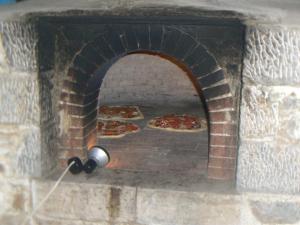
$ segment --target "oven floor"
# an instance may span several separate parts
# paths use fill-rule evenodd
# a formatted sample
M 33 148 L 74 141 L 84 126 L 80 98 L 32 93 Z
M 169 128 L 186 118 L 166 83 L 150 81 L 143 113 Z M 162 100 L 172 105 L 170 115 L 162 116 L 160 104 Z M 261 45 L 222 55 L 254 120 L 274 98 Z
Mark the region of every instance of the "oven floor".
M 205 114 L 203 109 L 199 103 L 195 104 L 172 106 L 163 106 L 159 105 L 155 106 L 139 105 L 140 109 L 144 115 L 144 119 L 132 121 L 140 126 L 141 131 L 137 133 L 129 134 L 121 138 L 110 139 L 98 137 L 98 144 L 104 147 L 110 153 L 111 161 L 107 167 L 113 169 L 129 171 L 144 172 L 183 173 L 198 174 L 205 175 L 207 166 L 208 150 L 208 134 L 207 130 L 194 133 L 173 132 L 147 128 L 147 122 L 154 117 L 164 115 L 169 113 L 198 115 L 204 118 Z M 127 105 L 123 103 L 122 105 Z

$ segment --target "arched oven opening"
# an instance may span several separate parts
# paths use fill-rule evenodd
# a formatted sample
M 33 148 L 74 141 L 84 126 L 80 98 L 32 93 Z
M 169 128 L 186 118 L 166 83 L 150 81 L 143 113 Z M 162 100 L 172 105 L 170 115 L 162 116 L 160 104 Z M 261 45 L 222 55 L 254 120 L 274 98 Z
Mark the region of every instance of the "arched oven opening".
M 218 27 L 206 25 L 174 26 L 159 24 L 135 24 L 103 24 L 99 25 L 101 32 L 91 38 L 78 48 L 70 61 L 66 78 L 63 80 L 60 104 L 60 125 L 61 131 L 60 140 L 62 151 L 60 159 L 64 164 L 66 158 L 77 155 L 84 159 L 88 150 L 92 145 L 100 144 L 107 148 L 111 155 L 111 162 L 108 166 L 109 169 L 127 170 L 139 172 L 183 172 L 203 175 L 215 179 L 230 180 L 235 178 L 238 117 L 237 118 L 240 84 L 240 65 L 243 29 L 237 25 L 233 26 Z M 107 126 L 107 120 L 100 125 L 101 107 L 120 106 L 137 106 L 142 115 L 143 119 L 132 121 L 125 119 L 125 122 L 138 127 L 138 131 L 120 138 L 103 138 L 105 133 L 117 132 L 109 127 L 108 131 L 102 128 Z M 207 128 L 195 133 L 185 132 L 167 131 L 150 127 L 148 122 L 157 117 L 162 117 L 171 114 L 185 116 L 189 114 L 206 120 Z M 204 34 L 210 31 L 210 36 L 199 37 L 193 34 L 196 28 Z M 139 72 L 129 70 L 136 67 L 142 67 Z M 159 67 L 165 67 L 166 71 L 158 71 Z M 70 29 L 66 23 L 61 29 Z M 130 64 L 133 58 L 137 60 L 136 64 Z M 221 32 L 221 37 L 216 35 L 216 31 Z M 164 66 L 153 62 L 163 62 Z M 177 72 L 182 74 L 176 78 Z M 230 36 L 233 31 L 234 39 Z M 150 62 L 154 64 L 147 67 Z M 144 61 L 138 62 L 144 57 Z

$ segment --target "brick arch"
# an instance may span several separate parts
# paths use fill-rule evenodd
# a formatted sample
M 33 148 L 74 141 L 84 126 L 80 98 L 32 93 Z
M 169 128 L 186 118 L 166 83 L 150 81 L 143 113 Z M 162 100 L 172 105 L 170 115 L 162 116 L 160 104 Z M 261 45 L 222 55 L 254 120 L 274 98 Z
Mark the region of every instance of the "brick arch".
M 70 149 L 68 156 L 73 155 L 84 154 L 86 147 L 96 143 L 96 133 L 97 101 L 101 84 L 107 70 L 114 62 L 125 55 L 137 52 L 147 52 L 164 55 L 173 58 L 190 70 L 193 75 L 193 79 L 197 81 L 202 90 L 208 111 L 209 123 L 209 150 L 208 177 L 216 179 L 233 179 L 235 175 L 236 154 L 237 140 L 237 125 L 231 122 L 237 122 L 237 116 L 232 95 L 230 91 L 230 87 L 225 77 L 222 69 L 213 56 L 201 43 L 197 42 L 194 38 L 182 31 L 171 26 L 155 25 L 146 25 L 142 24 L 117 28 L 107 27 L 107 31 L 96 38 L 82 48 L 74 58 L 68 72 L 68 76 L 64 83 L 64 87 L 67 93 L 62 96 L 62 101 L 70 123 L 67 136 L 64 140 L 64 146 Z

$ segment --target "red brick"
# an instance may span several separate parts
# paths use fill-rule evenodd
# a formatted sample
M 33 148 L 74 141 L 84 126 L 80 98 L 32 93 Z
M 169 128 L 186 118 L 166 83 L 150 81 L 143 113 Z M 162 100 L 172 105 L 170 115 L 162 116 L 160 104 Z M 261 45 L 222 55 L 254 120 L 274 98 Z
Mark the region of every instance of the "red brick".
M 222 136 L 214 135 L 210 135 L 210 146 L 214 145 L 223 146 L 236 146 L 237 142 L 237 137 L 235 136 Z
M 69 93 L 66 92 L 62 92 L 60 98 L 61 101 L 67 102 L 69 98 Z
M 64 149 L 64 151 L 60 152 L 59 157 L 61 159 L 68 159 L 72 157 L 76 157 L 75 156 L 80 158 L 84 158 L 87 154 L 86 150 L 83 148 L 79 149 L 75 149 L 69 148 L 71 149 Z
M 236 147 L 216 147 L 212 146 L 212 148 L 211 146 L 209 150 L 209 154 L 212 158 L 213 156 L 220 157 L 230 157 L 234 158 L 236 157 L 236 153 L 237 149 Z
M 237 116 L 236 111 L 225 111 L 221 112 L 210 112 L 209 115 L 210 121 L 215 122 L 228 122 L 226 121 L 233 123 L 235 123 L 237 119 Z
M 97 141 L 97 131 L 95 130 L 91 132 L 91 134 L 90 132 L 86 138 L 87 148 L 89 149 L 95 145 L 96 145 Z
M 62 146 L 67 147 L 79 147 L 77 148 L 84 147 L 86 143 L 86 142 L 84 138 L 69 138 L 65 137 L 67 138 L 62 138 L 61 143 Z
M 74 127 L 83 127 L 90 123 L 90 122 L 96 118 L 97 118 L 97 110 L 94 111 L 88 115 L 84 117 L 80 118 L 76 117 L 72 117 L 71 115 L 71 126 Z
M 214 100 L 207 102 L 208 107 L 209 111 L 225 109 L 226 108 L 234 108 L 234 104 L 233 99 L 232 97 L 227 97 L 225 98 Z
M 209 179 L 220 180 L 234 180 L 235 178 L 235 169 L 224 169 L 218 168 L 208 167 L 208 177 Z
M 210 124 L 210 132 L 213 134 L 223 134 L 232 135 L 236 135 L 237 131 L 237 126 L 234 124 Z
M 67 105 L 67 111 L 69 115 L 71 115 L 82 116 L 83 114 L 83 106 Z
M 68 94 L 70 95 L 70 99 L 69 102 L 73 104 L 78 104 L 83 105 L 84 101 L 84 97 L 85 98 L 83 95 L 77 94 Z
M 232 169 L 236 168 L 236 159 L 234 158 L 218 158 L 210 156 L 209 157 L 209 167 L 220 168 Z

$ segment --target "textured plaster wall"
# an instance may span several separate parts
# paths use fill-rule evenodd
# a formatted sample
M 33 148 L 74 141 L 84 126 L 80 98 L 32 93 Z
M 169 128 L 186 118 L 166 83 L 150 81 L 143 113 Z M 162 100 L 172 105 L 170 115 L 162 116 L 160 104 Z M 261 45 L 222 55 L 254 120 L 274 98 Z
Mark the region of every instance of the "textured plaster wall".
M 100 104 L 122 102 L 134 104 L 155 104 L 162 105 L 167 104 L 170 106 L 177 104 L 199 104 L 200 100 L 199 96 L 192 82 L 188 76 L 183 70 L 173 63 L 158 56 L 155 56 L 143 54 L 136 54 L 132 55 L 129 55 L 122 58 L 114 64 L 112 66 L 108 71 L 104 79 L 100 92 Z
M 249 190 L 273 192 L 300 193 L 300 91 L 299 87 L 300 81 L 300 30 L 268 26 L 270 27 L 263 26 L 259 27 L 248 27 L 246 35 L 246 49 L 244 61 L 243 82 L 242 100 L 241 107 L 240 144 L 238 162 L 237 187 L 241 190 Z
M 41 175 L 41 140 L 40 123 L 39 84 L 36 66 L 36 51 L 37 37 L 34 26 L 17 22 L 2 22 L 0 25 L 0 187 L 0 212 L 1 216 L 17 217 L 29 211 L 31 199 L 30 190 L 30 177 Z M 1 224 L 8 225 L 8 221 L 0 221 Z M 15 221 L 11 224 L 21 224 Z

